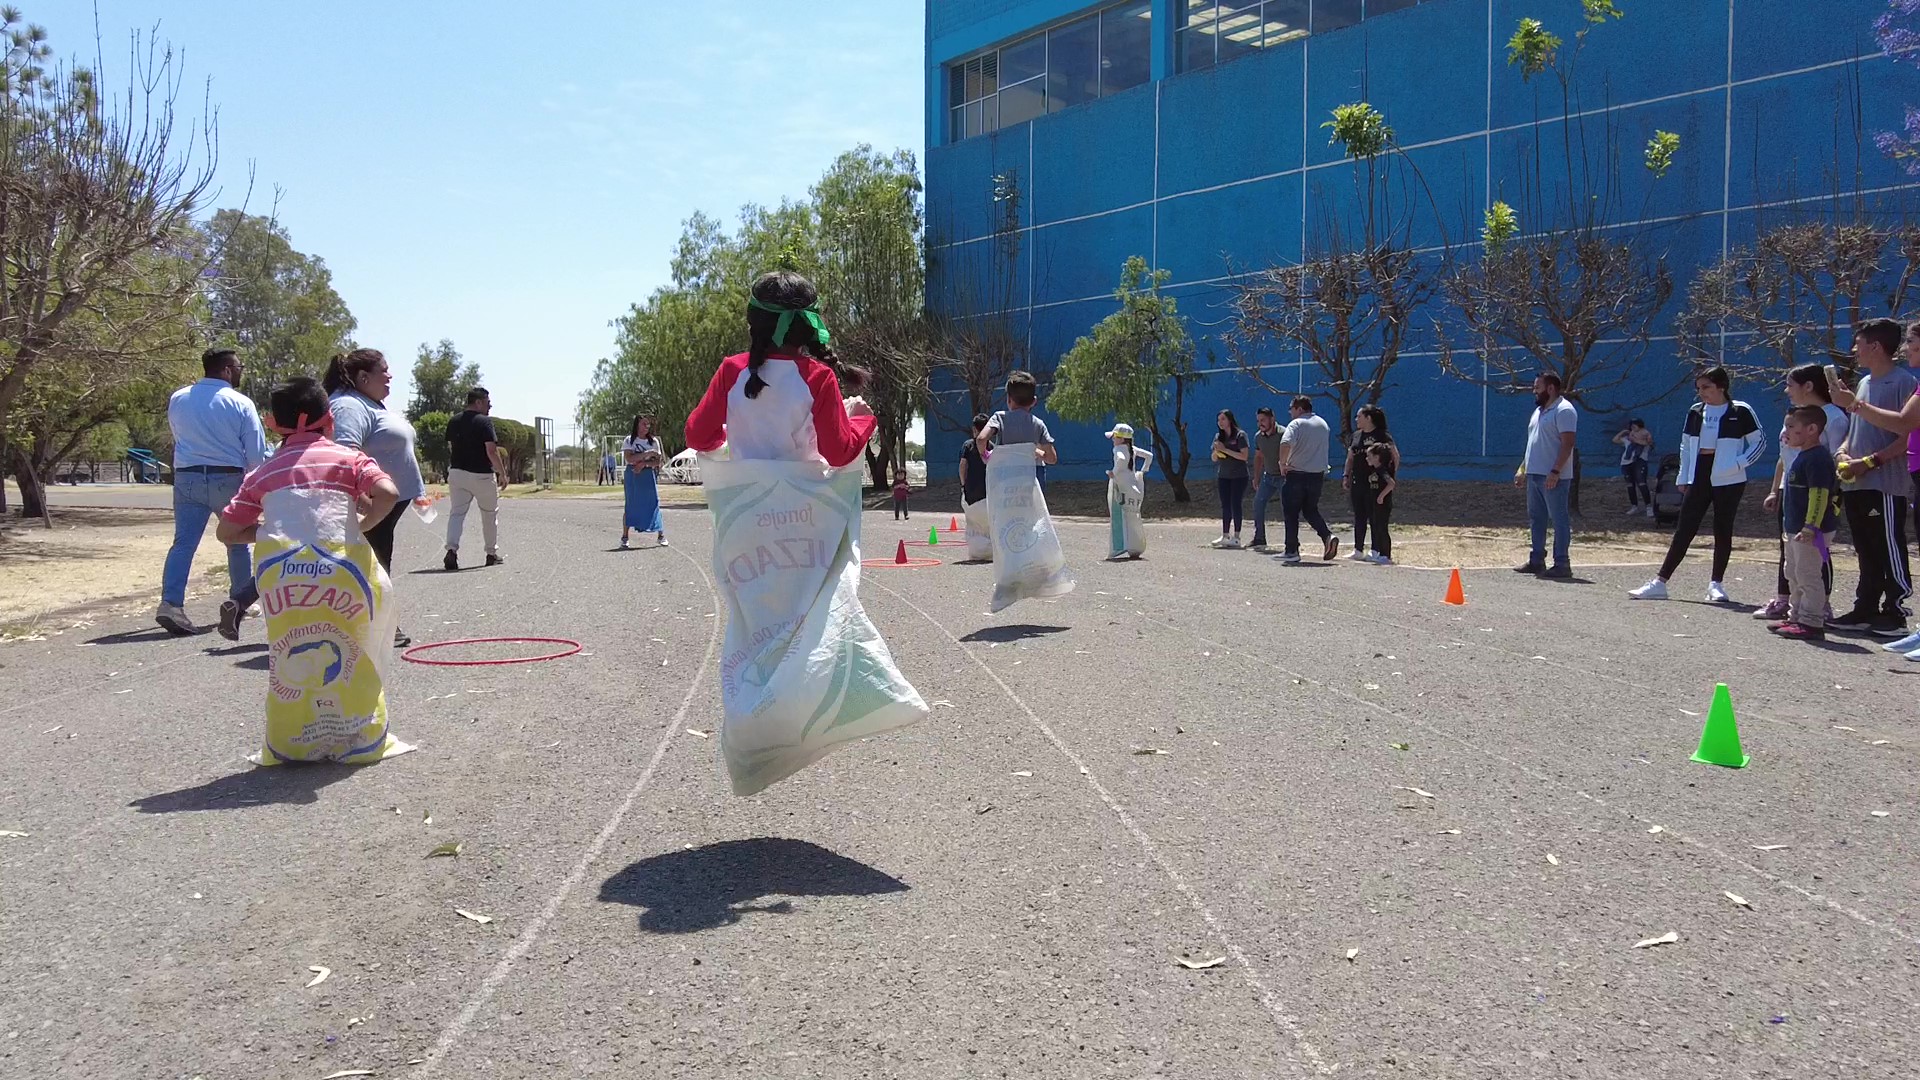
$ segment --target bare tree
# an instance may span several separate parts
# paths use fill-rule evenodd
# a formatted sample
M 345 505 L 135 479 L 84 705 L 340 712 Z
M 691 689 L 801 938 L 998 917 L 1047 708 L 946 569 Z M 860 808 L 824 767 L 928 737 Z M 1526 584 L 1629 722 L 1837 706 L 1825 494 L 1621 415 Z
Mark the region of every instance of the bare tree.
M 177 110 L 182 80 L 175 51 L 137 35 L 132 39 L 130 83 L 124 97 L 101 98 L 93 69 L 65 66 L 43 67 L 50 55 L 42 29 L 21 25 L 18 10 L 0 9 L 0 29 L 13 49 L 0 63 L 0 344 L 0 431 L 44 364 L 75 364 L 105 377 L 164 355 L 180 355 L 182 315 L 198 301 L 204 254 L 196 249 L 193 216 L 212 183 L 216 152 L 212 115 L 183 127 Z M 39 511 L 39 479 L 17 443 L 14 462 L 28 513 Z
M 1011 171 L 992 176 L 989 194 L 993 228 L 988 236 L 966 243 L 939 247 L 929 244 L 929 269 L 948 283 L 945 311 L 935 324 L 937 357 L 933 366 L 948 370 L 967 395 L 967 412 L 956 418 L 937 408 L 929 411 L 946 429 L 964 432 L 972 416 L 989 410 L 1010 372 L 1028 367 L 1026 336 L 1015 329 L 1012 314 L 1026 305 L 1020 271 L 1023 242 L 1020 219 L 1023 195 L 1018 174 Z
M 1263 359 L 1274 346 L 1298 348 L 1318 372 L 1317 384 L 1332 393 L 1338 403 L 1343 442 L 1359 404 L 1378 404 L 1420 309 L 1439 291 L 1446 250 L 1422 254 L 1412 243 L 1416 191 L 1426 193 L 1424 180 L 1394 141 L 1394 133 L 1378 110 L 1364 102 L 1339 107 L 1326 125 L 1353 163 L 1357 230 L 1343 224 L 1332 210 L 1324 213 L 1312 250 L 1300 265 L 1268 267 L 1231 281 L 1233 323 L 1228 335 L 1230 350 L 1242 372 L 1274 394 L 1291 394 L 1293 387 L 1278 387 L 1269 381 Z

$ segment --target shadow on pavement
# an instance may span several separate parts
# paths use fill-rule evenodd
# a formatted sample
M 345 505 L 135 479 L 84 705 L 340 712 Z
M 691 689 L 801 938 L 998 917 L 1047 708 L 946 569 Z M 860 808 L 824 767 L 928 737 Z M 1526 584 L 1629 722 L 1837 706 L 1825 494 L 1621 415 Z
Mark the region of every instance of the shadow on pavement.
M 251 768 L 247 771 L 225 775 L 196 786 L 140 798 L 128 805 L 147 814 L 243 809 L 274 805 L 297 805 L 317 803 L 319 789 L 352 776 L 360 767 L 328 763 L 306 765 L 285 765 L 269 768 Z
M 654 856 L 629 865 L 602 883 L 599 900 L 643 907 L 638 924 L 644 932 L 662 934 L 689 933 L 731 925 L 749 913 L 789 914 L 794 908 L 785 899 L 769 904 L 753 903 L 765 897 L 869 896 L 907 891 L 910 887 L 890 875 L 809 842 L 782 838 L 757 838 L 716 843 Z
M 151 643 L 175 639 L 184 636 L 175 634 L 159 626 L 151 624 L 144 629 L 136 631 L 126 631 L 102 636 L 88 641 L 87 645 L 110 645 Z M 207 635 L 212 632 L 213 626 L 196 627 L 196 633 L 187 637 Z
M 1037 638 L 1067 632 L 1068 627 L 1027 624 L 1011 624 L 1003 626 L 989 627 L 964 635 L 960 640 L 964 642 L 985 642 L 1006 643 Z

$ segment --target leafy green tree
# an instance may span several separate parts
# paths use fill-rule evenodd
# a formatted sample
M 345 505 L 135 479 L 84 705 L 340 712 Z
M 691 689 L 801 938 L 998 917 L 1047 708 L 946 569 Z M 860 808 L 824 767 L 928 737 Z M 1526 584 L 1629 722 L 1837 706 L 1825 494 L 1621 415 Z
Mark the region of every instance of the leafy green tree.
M 406 410 L 407 419 L 417 422 L 423 415 L 435 412 L 453 414 L 464 410 L 468 390 L 484 383 L 480 368 L 474 363 L 461 364 L 461 356 L 451 340 L 442 338 L 436 347 L 421 343 L 412 369 L 413 395 Z
M 1195 348 L 1173 299 L 1161 291 L 1171 276 L 1167 270 L 1150 270 L 1142 256 L 1128 257 L 1115 293 L 1120 309 L 1102 319 L 1088 336 L 1081 337 L 1058 364 L 1047 406 L 1069 420 L 1084 422 L 1114 417 L 1126 422 L 1144 422 L 1151 435 L 1153 451 L 1168 479 L 1177 503 L 1192 501 L 1185 480 L 1191 458 L 1183 405 L 1188 389 L 1203 379 L 1195 367 Z M 1162 411 L 1171 406 L 1171 415 L 1163 419 Z
M 140 382 L 154 362 L 178 356 L 205 262 L 191 225 L 213 178 L 211 140 L 177 139 L 179 78 L 174 51 L 136 47 L 126 94 L 102 95 L 94 71 L 54 64 L 44 29 L 24 23 L 18 8 L 0 8 L 0 268 L 0 432 L 6 463 L 23 485 L 23 510 L 40 514 L 40 469 L 86 421 L 97 414 L 97 397 Z
M 321 376 L 330 357 L 351 347 L 356 321 L 333 286 L 330 272 L 321 258 L 296 251 L 286 230 L 273 219 L 224 208 L 204 228 L 212 258 L 207 283 L 214 334 L 219 343 L 238 348 L 246 365 L 244 392 L 263 405 L 273 386 L 294 375 Z
M 421 459 L 438 478 L 443 480 L 447 477 L 450 466 L 450 448 L 446 433 L 451 416 L 448 412 L 437 411 L 424 414 L 413 420 L 416 433 L 416 445 Z
M 537 435 L 535 429 L 521 422 L 494 416 L 497 444 L 506 455 L 508 460 L 507 474 L 510 482 L 521 483 L 530 481 L 533 476 L 533 465 L 537 449 Z

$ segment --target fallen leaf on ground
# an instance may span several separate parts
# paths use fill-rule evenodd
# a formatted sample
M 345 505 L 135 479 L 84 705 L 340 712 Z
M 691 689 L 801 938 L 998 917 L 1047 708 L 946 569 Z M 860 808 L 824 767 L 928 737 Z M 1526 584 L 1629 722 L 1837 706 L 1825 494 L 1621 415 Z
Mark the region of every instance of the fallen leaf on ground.
M 1751 908 L 1751 904 L 1744 898 L 1729 891 L 1722 894 L 1736 905 L 1745 908 Z
M 1765 852 L 1787 849 L 1790 845 L 1780 844 L 1770 844 L 1768 845 L 1751 845 L 1754 850 Z
M 1461 835 L 1462 831 L 1459 829 L 1448 829 L 1446 830 L 1441 830 L 1441 834 L 1446 835 Z
M 1132 752 L 1134 756 L 1168 756 L 1169 752 L 1162 749 L 1149 747 L 1136 749 Z
M 1884 818 L 1890 816 L 1889 812 L 1880 810 L 1870 811 L 1870 815 L 1877 818 Z
M 1881 739 L 1879 740 L 1875 740 L 1869 745 L 1880 746 L 1889 744 L 1890 740 Z
M 1551 865 L 1556 866 L 1560 865 L 1560 861 L 1556 855 L 1550 853 L 1546 855 L 1546 861 Z
M 703 739 L 709 739 L 712 733 L 688 728 L 685 733 Z
M 331 1074 L 321 1080 L 343 1080 L 341 1078 L 370 1076 L 377 1075 L 373 1070 L 361 1069 L 340 1070 Z
M 1404 786 L 1396 788 L 1399 790 L 1405 790 L 1427 799 L 1436 799 L 1437 797 L 1432 793 L 1417 787 Z
M 28 838 L 31 834 L 26 832 L 7 830 L 0 830 L 0 838 Z
M 424 857 L 430 858 L 448 856 L 458 856 L 462 854 L 464 849 L 463 843 L 456 841 L 452 841 L 438 845 Z
M 456 908 L 456 914 L 471 921 L 482 924 L 487 924 L 493 921 L 492 917 L 472 912 L 462 909 Z
M 1381 689 L 1380 685 L 1375 683 L 1363 683 L 1363 689 L 1370 691 L 1376 691 Z
M 1185 957 L 1176 957 L 1176 962 L 1186 968 L 1193 970 L 1206 970 L 1226 963 L 1226 956 L 1221 956 L 1204 960 L 1195 960 Z
M 430 811 L 423 811 L 423 826 L 428 826 L 432 825 L 432 817 Z
M 41 732 L 43 734 L 48 734 L 56 732 L 62 729 L 65 725 L 56 725 Z
M 1664 827 L 1659 825 L 1654 825 L 1647 830 L 1649 835 L 1665 833 Z
M 1014 771 L 1011 775 L 1018 777 L 1033 777 L 1033 772 L 1026 770 L 1021 770 L 1019 771 Z
M 1411 751 L 1411 746 L 1407 743 L 1391 743 L 1391 748 L 1398 751 Z
M 325 982 L 331 974 L 331 969 L 323 966 L 310 966 L 306 969 L 317 974 L 304 988 L 311 988 Z
M 938 708 L 946 708 L 951 709 L 955 707 L 952 702 L 944 700 L 938 700 L 931 703 L 931 707 Z
M 1678 711 L 1685 715 L 1692 717 L 1698 717 L 1702 714 L 1690 710 L 1680 709 Z
M 1662 945 L 1676 943 L 1680 940 L 1677 932 L 1669 932 L 1659 937 L 1647 939 L 1637 942 L 1632 948 L 1641 949 Z
M 1857 729 L 1853 727 L 1844 725 L 1834 725 L 1834 730 L 1846 731 L 1851 732 L 1857 731 Z
M 1353 961 L 1357 957 L 1359 950 L 1356 948 L 1352 948 L 1346 951 L 1345 957 L 1349 962 Z

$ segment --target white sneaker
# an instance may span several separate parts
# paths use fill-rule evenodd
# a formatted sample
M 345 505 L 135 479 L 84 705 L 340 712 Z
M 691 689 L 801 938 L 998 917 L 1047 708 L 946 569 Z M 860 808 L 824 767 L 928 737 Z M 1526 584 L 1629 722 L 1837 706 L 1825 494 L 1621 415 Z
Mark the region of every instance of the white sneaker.
M 1392 559 L 1388 556 L 1375 554 L 1368 560 L 1375 565 L 1386 566 L 1390 566 L 1394 565 Z
M 1899 640 L 1885 644 L 1881 647 L 1887 651 L 1899 653 L 1904 655 L 1920 649 L 1920 631 Z
M 1630 590 L 1628 594 L 1632 599 L 1651 600 L 1664 600 L 1669 598 L 1668 589 L 1666 583 L 1657 577 L 1637 589 Z
M 1226 548 L 1231 542 L 1231 538 L 1224 534 L 1211 542 L 1209 546 L 1216 549 Z
M 669 543 L 665 533 L 663 532 L 658 534 L 658 545 L 662 547 L 669 546 Z
M 1221 547 L 1222 549 L 1231 550 L 1237 550 L 1242 546 L 1237 538 L 1223 537 Z
M 1368 562 L 1372 561 L 1372 557 L 1360 550 L 1357 549 L 1350 552 L 1346 558 L 1350 561 L 1363 562 Z
M 1721 582 L 1710 582 L 1706 596 L 1708 603 L 1731 603 L 1730 597 Z
M 193 636 L 199 632 L 180 606 L 163 603 L 157 606 L 155 620 L 157 624 L 175 636 Z
M 1920 662 L 1920 648 L 1914 651 L 1906 654 L 1906 659 L 1910 661 Z

